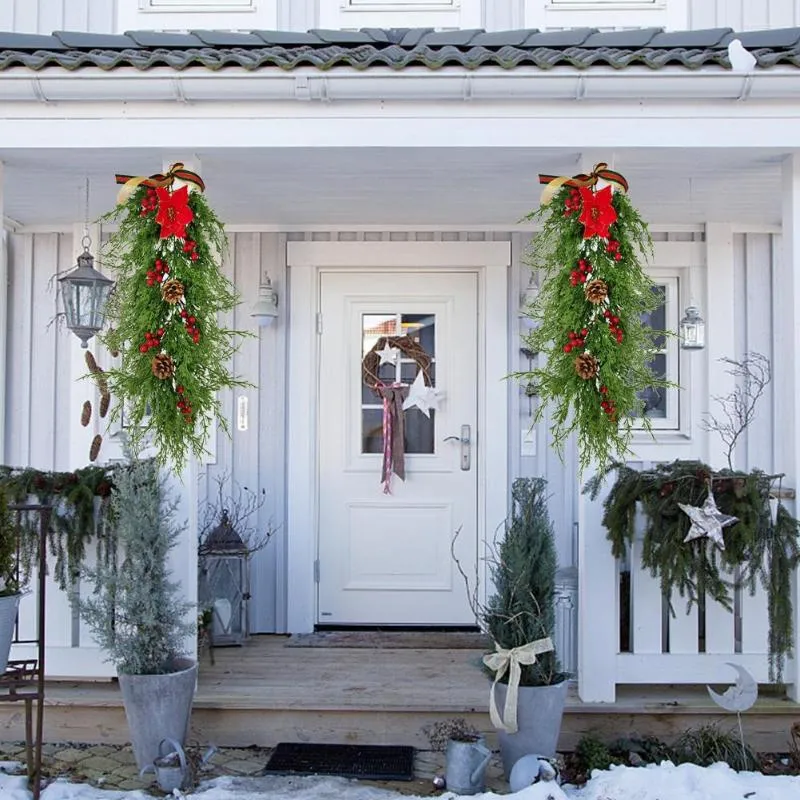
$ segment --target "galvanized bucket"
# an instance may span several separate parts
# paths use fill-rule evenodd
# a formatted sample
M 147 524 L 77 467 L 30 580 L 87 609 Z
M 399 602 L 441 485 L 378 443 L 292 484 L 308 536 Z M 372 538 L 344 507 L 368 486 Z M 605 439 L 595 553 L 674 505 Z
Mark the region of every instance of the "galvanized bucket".
M 482 739 L 470 742 L 451 739 L 447 742 L 446 755 L 446 769 L 445 778 L 447 790 L 460 795 L 473 795 L 482 792 L 485 787 L 485 771 L 491 757 L 491 752 L 485 745 Z

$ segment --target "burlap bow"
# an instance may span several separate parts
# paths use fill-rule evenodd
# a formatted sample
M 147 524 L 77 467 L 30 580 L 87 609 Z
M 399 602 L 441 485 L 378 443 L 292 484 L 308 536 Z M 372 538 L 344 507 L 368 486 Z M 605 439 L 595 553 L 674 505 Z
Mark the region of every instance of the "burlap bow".
M 153 188 L 164 187 L 171 187 L 178 180 L 188 184 L 192 187 L 204 191 L 205 185 L 201 177 L 196 173 L 185 168 L 183 162 L 175 162 L 169 169 L 166 174 L 159 173 L 149 176 L 134 176 L 119 174 L 115 175 L 115 182 L 123 187 L 118 191 L 117 203 L 122 204 L 126 203 L 131 194 L 141 185 Z
M 551 639 L 547 637 L 510 650 L 505 649 L 496 644 L 496 652 L 483 656 L 483 663 L 496 674 L 490 690 L 490 716 L 493 726 L 508 733 L 516 733 L 518 729 L 517 718 L 517 701 L 518 689 L 521 676 L 521 665 L 533 665 L 537 660 L 537 655 L 555 650 Z M 502 719 L 496 701 L 495 690 L 498 683 L 510 668 L 509 678 Z
M 539 183 L 545 185 L 540 201 L 543 206 L 550 203 L 556 193 L 565 185 L 573 188 L 594 187 L 601 180 L 624 192 L 628 191 L 628 182 L 621 173 L 611 170 L 604 161 L 597 164 L 589 175 L 583 173 L 573 176 L 559 176 L 539 174 Z

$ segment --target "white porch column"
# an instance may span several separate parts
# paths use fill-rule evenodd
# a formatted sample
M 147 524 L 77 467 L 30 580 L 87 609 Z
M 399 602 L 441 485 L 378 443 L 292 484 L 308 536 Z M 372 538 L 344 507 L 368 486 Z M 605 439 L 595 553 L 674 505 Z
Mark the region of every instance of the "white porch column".
M 8 275 L 7 252 L 7 238 L 4 226 L 4 165 L 0 161 L 0 463 L 6 464 L 5 443 L 5 436 L 6 422 L 5 418 L 6 396 L 6 360 L 8 329 Z
M 796 351 L 800 343 L 800 154 L 787 155 L 783 163 L 782 246 L 774 273 L 773 352 L 775 415 L 776 420 L 775 467 L 787 475 L 787 484 L 796 490 L 800 489 L 800 362 Z M 800 638 L 800 581 L 796 574 L 793 585 L 795 656 L 792 668 L 785 676 L 786 683 L 790 685 L 791 698 L 800 702 L 800 654 L 797 649 Z M 795 514 L 799 504 L 795 499 Z
M 183 589 L 184 599 L 193 606 L 192 619 L 196 621 L 198 596 L 198 568 L 197 545 L 199 494 L 198 490 L 199 466 L 197 458 L 190 454 L 186 465 L 181 472 L 171 471 L 170 488 L 179 502 L 176 512 L 176 524 L 184 526 L 176 546 L 171 553 L 170 564 L 174 579 L 180 582 Z M 163 161 L 162 172 L 166 173 L 170 166 L 178 161 L 182 162 L 187 169 L 202 175 L 200 160 L 196 157 L 185 157 L 177 156 Z M 188 637 L 183 650 L 195 659 L 197 655 L 197 636 Z

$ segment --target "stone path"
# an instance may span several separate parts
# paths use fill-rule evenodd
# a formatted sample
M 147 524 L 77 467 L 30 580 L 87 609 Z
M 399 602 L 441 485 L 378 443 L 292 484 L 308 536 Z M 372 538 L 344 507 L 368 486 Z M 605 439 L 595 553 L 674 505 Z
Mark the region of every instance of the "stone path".
M 43 770 L 46 778 L 66 777 L 72 781 L 91 784 L 100 788 L 128 790 L 142 789 L 156 796 L 163 796 L 150 773 L 140 778 L 130 746 L 77 744 L 73 743 L 45 743 L 43 747 Z M 261 775 L 271 752 L 270 748 L 254 747 L 246 748 L 220 748 L 215 752 L 206 766 L 199 771 L 199 780 L 205 780 L 226 775 L 241 777 L 255 777 Z M 415 758 L 415 779 L 411 781 L 367 781 L 363 783 L 407 794 L 436 795 L 441 793 L 432 784 L 433 776 L 444 773 L 444 753 L 430 751 L 417 751 Z M 487 788 L 496 791 L 506 790 L 500 758 L 495 755 L 487 770 Z M 24 744 L 19 742 L 0 742 L 0 761 L 25 762 Z M 206 748 L 189 746 L 186 753 L 194 763 L 198 764 Z

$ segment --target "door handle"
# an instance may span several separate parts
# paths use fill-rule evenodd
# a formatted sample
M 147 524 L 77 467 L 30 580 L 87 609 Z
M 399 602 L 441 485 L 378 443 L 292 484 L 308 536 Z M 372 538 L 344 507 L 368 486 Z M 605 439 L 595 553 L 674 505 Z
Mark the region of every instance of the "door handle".
M 458 441 L 460 444 L 460 468 L 464 471 L 469 471 L 471 467 L 471 427 L 469 424 L 461 425 L 461 431 L 460 436 L 451 435 L 444 438 L 444 442 L 451 441 Z

